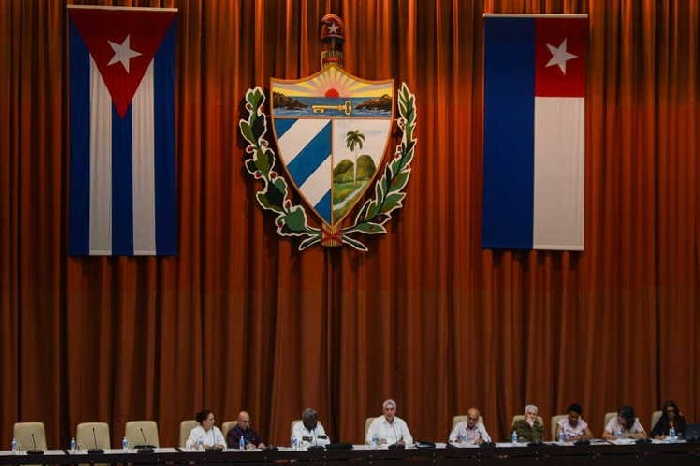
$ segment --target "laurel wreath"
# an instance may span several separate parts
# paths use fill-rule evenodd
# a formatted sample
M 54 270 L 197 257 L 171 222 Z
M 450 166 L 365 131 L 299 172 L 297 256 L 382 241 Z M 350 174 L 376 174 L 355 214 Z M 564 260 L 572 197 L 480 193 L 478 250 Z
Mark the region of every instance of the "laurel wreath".
M 256 193 L 256 199 L 263 209 L 275 212 L 277 233 L 283 236 L 293 236 L 303 238 L 298 247 L 300 251 L 322 242 L 324 233 L 321 229 L 310 226 L 306 209 L 302 204 L 293 202 L 287 181 L 274 170 L 277 156 L 264 137 L 267 131 L 266 118 L 262 110 L 265 99 L 262 87 L 255 87 L 246 92 L 246 108 L 248 112 L 247 118 L 239 120 L 239 127 L 243 138 L 247 141 L 245 165 L 249 174 L 262 182 L 262 186 Z M 376 181 L 374 198 L 365 201 L 355 217 L 353 224 L 341 229 L 338 236 L 341 243 L 361 251 L 367 251 L 366 245 L 355 236 L 359 234 L 386 234 L 385 223 L 391 219 L 392 212 L 402 207 L 406 194 L 403 190 L 409 181 L 411 171 L 410 165 L 415 153 L 416 142 L 415 131 L 417 114 L 414 96 L 403 82 L 399 90 L 399 117 L 396 122 L 403 132 L 401 142 L 397 145 L 393 157 L 388 162 L 380 179 Z

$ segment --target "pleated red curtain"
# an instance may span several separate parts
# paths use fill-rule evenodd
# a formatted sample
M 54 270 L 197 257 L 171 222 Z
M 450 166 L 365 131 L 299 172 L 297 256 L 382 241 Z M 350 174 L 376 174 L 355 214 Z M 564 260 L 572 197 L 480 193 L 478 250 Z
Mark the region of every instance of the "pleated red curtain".
M 219 420 L 229 420 L 245 408 L 268 443 L 288 442 L 290 423 L 307 405 L 318 409 L 332 438 L 360 442 L 366 417 L 379 414 L 382 399 L 393 397 L 416 438 L 441 440 L 447 436 L 452 416 L 478 405 L 492 434 L 504 436 L 512 415 L 529 402 L 538 404 L 545 419 L 578 400 L 595 433 L 602 431 L 603 414 L 626 402 L 636 407 L 646 427 L 651 413 L 663 399 L 674 398 L 692 420 L 700 420 L 700 341 L 700 189 L 696 180 L 700 174 L 700 4 L 681 0 L 497 1 L 441 0 L 117 1 L 113 4 L 178 7 L 177 145 L 179 256 L 160 258 L 67 258 L 68 133 L 65 1 L 11 0 L 0 3 L 0 328 L 0 438 L 9 441 L 15 420 L 44 420 L 51 447 L 66 444 L 78 422 L 99 420 L 111 423 L 113 443 L 118 444 L 126 420 L 158 419 L 163 445 L 176 443 L 179 422 L 203 407 L 214 408 Z M 327 11 L 341 15 L 347 24 L 346 69 L 362 78 L 404 80 L 416 94 L 419 114 L 418 145 L 406 206 L 390 225 L 390 235 L 370 240 L 370 253 L 318 248 L 299 254 L 293 242 L 276 237 L 271 219 L 254 202 L 255 185 L 243 171 L 243 145 L 237 133 L 241 99 L 249 86 L 268 85 L 269 77 L 298 78 L 319 70 L 318 21 Z M 586 151 L 586 248 L 583 253 L 490 251 L 480 249 L 482 154 L 482 13 L 589 13 L 590 29 Z

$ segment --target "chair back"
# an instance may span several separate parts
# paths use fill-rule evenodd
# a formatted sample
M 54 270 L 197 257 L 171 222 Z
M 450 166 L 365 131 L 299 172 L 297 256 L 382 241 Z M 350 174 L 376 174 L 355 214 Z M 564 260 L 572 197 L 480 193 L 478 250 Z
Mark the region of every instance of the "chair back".
M 291 421 L 291 431 L 290 435 L 293 434 L 294 430 L 294 426 L 298 423 L 300 423 L 303 421 L 299 419 L 296 419 Z
M 99 449 L 106 450 L 111 448 L 109 425 L 104 422 L 85 422 L 77 424 L 75 437 L 79 449 L 89 450 L 90 449 Z
M 139 445 L 152 445 L 156 447 L 160 447 L 159 441 L 158 424 L 154 421 L 130 421 L 126 423 L 125 431 L 125 435 L 129 443 L 130 448 Z
M 617 416 L 617 412 L 607 412 L 604 417 L 604 420 L 603 429 L 605 429 L 610 421 Z
M 180 422 L 179 437 L 179 448 L 186 448 L 186 443 L 189 437 L 191 430 L 197 426 L 198 422 L 195 420 L 185 420 Z
M 43 422 L 18 422 L 14 424 L 14 437 L 18 443 L 18 448 L 21 450 L 31 450 L 35 449 L 42 450 L 47 450 L 45 431 Z M 34 441 L 37 443 L 35 448 Z
M 551 433 L 552 437 L 550 437 L 554 440 L 557 440 L 556 435 L 556 427 L 561 420 L 567 418 L 569 414 L 559 414 L 561 415 L 556 415 L 552 417 L 551 422 Z
M 467 422 L 468 420 L 468 415 L 458 415 L 453 417 L 452 422 L 452 429 L 454 429 L 457 424 L 461 422 Z M 477 421 L 481 424 L 483 424 L 483 417 L 479 415 L 479 420 Z
M 651 418 L 650 431 L 653 430 L 662 415 L 662 411 L 658 410 L 653 412 Z
M 222 425 L 221 429 L 224 439 L 227 439 L 227 435 L 229 431 L 235 427 L 237 423 L 237 421 L 224 421 Z
M 371 424 L 376 418 L 377 417 L 368 417 L 370 418 L 366 418 L 364 426 L 364 437 L 362 437 L 366 440 L 367 435 L 369 428 Z

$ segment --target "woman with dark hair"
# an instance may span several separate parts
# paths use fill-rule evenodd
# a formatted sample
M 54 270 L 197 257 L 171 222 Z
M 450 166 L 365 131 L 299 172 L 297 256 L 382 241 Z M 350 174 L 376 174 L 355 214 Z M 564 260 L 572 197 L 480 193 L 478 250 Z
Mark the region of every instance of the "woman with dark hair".
M 196 421 L 200 424 L 190 431 L 189 437 L 186 443 L 186 448 L 211 449 L 221 449 L 225 448 L 226 444 L 225 440 L 219 428 L 215 426 L 215 418 L 214 414 L 211 410 L 205 409 L 195 414 Z
M 617 416 L 611 419 L 608 423 L 603 433 L 603 438 L 607 440 L 611 440 L 623 438 L 634 439 L 646 438 L 647 435 L 638 418 L 635 417 L 634 409 L 630 406 L 623 406 L 618 411 Z
M 653 428 L 651 435 L 653 438 L 660 439 L 664 439 L 670 435 L 671 428 L 673 428 L 676 436 L 680 436 L 684 434 L 686 429 L 686 420 L 673 400 L 669 400 L 664 403 L 662 407 L 662 415 Z
M 557 423 L 556 428 L 555 439 L 562 439 L 565 441 L 574 441 L 592 438 L 592 434 L 586 422 L 582 418 L 582 409 L 581 405 L 577 403 L 573 403 L 568 408 L 568 416 Z

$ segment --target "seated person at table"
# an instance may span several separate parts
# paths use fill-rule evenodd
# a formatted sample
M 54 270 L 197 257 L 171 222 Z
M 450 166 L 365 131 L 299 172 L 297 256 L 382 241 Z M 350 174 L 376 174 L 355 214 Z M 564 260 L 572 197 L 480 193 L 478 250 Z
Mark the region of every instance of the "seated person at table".
M 322 425 L 318 420 L 318 412 L 308 407 L 303 413 L 301 422 L 294 423 L 292 430 L 292 439 L 303 448 L 318 446 L 324 446 L 331 443 Z
M 680 436 L 684 435 L 686 428 L 686 420 L 680 411 L 677 405 L 672 401 L 666 401 L 662 408 L 662 414 L 651 432 L 651 437 L 658 439 L 664 439 L 669 436 L 671 427 L 675 428 L 675 435 Z
M 474 408 L 470 408 L 467 412 L 467 422 L 461 421 L 455 425 L 449 437 L 449 443 L 456 445 L 477 445 L 486 442 L 491 442 L 491 439 L 486 430 L 483 424 L 480 420 L 480 413 L 478 409 Z
M 196 413 L 195 419 L 200 424 L 191 430 L 185 448 L 225 449 L 225 440 L 219 428 L 215 426 L 215 418 L 214 413 L 210 410 L 206 409 Z
M 574 441 L 592 438 L 592 434 L 586 422 L 582 418 L 582 409 L 580 405 L 575 403 L 568 406 L 568 417 L 559 421 L 556 426 L 555 439 L 559 440 L 562 432 L 565 441 Z
M 647 437 L 646 433 L 639 421 L 635 416 L 634 409 L 630 406 L 623 406 L 618 411 L 617 416 L 610 420 L 604 430 L 603 434 L 603 438 L 607 440 L 612 440 L 621 438 L 638 439 Z
M 240 439 L 243 438 L 245 442 L 245 449 L 266 448 L 260 437 L 250 426 L 250 422 L 249 413 L 245 411 L 241 411 L 238 415 L 235 426 L 228 431 L 226 440 L 229 448 L 236 449 L 240 449 Z
M 373 438 L 378 446 L 395 444 L 400 445 L 411 445 L 413 440 L 406 422 L 395 415 L 397 406 L 394 400 L 389 399 L 384 401 L 382 405 L 383 415 L 374 419 L 370 424 L 366 434 L 366 443 L 371 445 Z
M 517 435 L 519 441 L 539 443 L 543 441 L 544 431 L 544 427 L 542 423 L 538 418 L 538 407 L 534 405 L 526 405 L 524 413 L 524 419 L 517 420 L 513 425 L 513 430 Z

